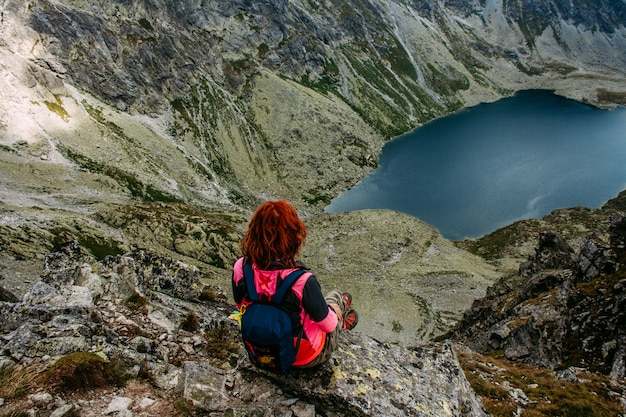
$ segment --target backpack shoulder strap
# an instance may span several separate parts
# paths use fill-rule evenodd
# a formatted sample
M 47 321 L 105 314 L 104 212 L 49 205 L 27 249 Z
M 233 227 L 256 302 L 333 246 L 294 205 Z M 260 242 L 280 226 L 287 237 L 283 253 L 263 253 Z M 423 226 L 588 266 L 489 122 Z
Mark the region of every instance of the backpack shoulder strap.
M 294 284 L 300 276 L 301 276 L 306 272 L 302 269 L 297 269 L 289 274 L 282 282 L 277 289 L 277 290 L 272 299 L 273 302 L 280 304 L 286 295 L 289 290 Z
M 305 273 L 305 270 L 301 269 L 297 269 L 288 275 L 277 288 L 276 292 L 272 297 L 272 302 L 280 304 L 289 290 L 301 275 Z M 254 272 L 250 263 L 246 262 L 243 267 L 244 277 L 246 281 L 246 285 L 250 301 L 256 301 L 260 299 L 254 283 Z
M 246 286 L 250 301 L 257 301 L 259 298 L 259 296 L 254 283 L 254 272 L 252 266 L 249 262 L 244 262 L 243 268 L 244 278 L 246 281 Z

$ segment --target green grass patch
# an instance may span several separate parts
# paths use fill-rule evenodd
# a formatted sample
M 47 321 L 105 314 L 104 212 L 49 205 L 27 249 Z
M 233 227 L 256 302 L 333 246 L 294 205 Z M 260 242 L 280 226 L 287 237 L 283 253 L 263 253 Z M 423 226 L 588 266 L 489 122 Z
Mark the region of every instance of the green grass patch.
M 103 126 L 107 128 L 113 135 L 125 140 L 130 143 L 133 143 L 132 139 L 127 136 L 124 132 L 122 128 L 116 124 L 108 120 L 102 112 L 102 110 L 89 105 L 85 102 L 83 102 L 84 107 L 90 116 L 99 123 Z
M 37 381 L 41 372 L 42 368 L 41 364 L 34 363 L 30 365 L 8 365 L 0 368 L 0 397 L 8 400 L 22 397 L 31 391 L 37 385 Z
M 146 19 L 145 18 L 141 18 L 138 20 L 138 24 L 143 28 L 148 31 L 152 32 L 154 29 L 150 22 Z
M 304 201 L 308 204 L 312 206 L 319 205 L 317 204 L 328 205 L 332 201 L 332 197 L 331 197 L 326 189 L 320 186 L 310 190 L 302 197 Z
M 623 191 L 618 194 L 618 196 L 608 201 L 601 209 L 614 210 L 624 212 L 626 212 L 626 191 Z
M 106 361 L 101 357 L 93 353 L 83 352 L 75 352 L 62 357 L 44 373 L 43 378 L 47 386 L 51 386 L 56 387 L 62 390 L 79 391 L 114 386 L 120 387 L 124 385 L 128 379 L 121 365 L 115 361 Z
M 570 417 L 586 416 L 593 417 L 621 415 L 622 411 L 619 396 L 611 393 L 615 389 L 607 376 L 583 372 L 579 374 L 579 382 L 571 382 L 558 379 L 553 371 L 507 361 L 496 355 L 485 356 L 470 352 L 457 352 L 461 366 L 471 386 L 481 398 L 488 413 L 494 417 L 509 417 L 520 408 L 521 413 L 516 415 L 527 417 L 552 417 L 557 416 Z M 525 405 L 518 404 L 511 394 L 513 389 L 521 389 L 531 402 Z
M 443 94 L 450 95 L 460 90 L 467 90 L 470 86 L 470 82 L 463 74 L 451 67 L 446 68 L 445 73 L 439 70 L 430 63 L 427 65 L 428 71 L 426 75 L 429 84 L 436 92 Z
M 540 224 L 538 220 L 533 219 L 529 220 L 523 220 L 497 230 L 478 239 L 470 239 L 457 243 L 459 246 L 468 251 L 482 257 L 487 260 L 494 260 L 505 256 L 510 246 L 517 242 L 522 241 L 522 237 L 529 235 L 529 230 L 534 230 L 539 228 Z
M 200 322 L 198 317 L 193 311 L 189 311 L 181 324 L 181 329 L 193 333 L 197 333 L 200 329 Z
M 226 359 L 236 361 L 233 355 L 238 355 L 242 349 L 239 333 L 232 330 L 232 328 L 222 324 L 220 324 L 205 333 L 206 351 L 208 355 L 214 358 L 223 360 Z
M 577 70 L 577 67 L 572 66 L 567 64 L 559 63 L 553 62 L 555 63 L 551 63 L 544 65 L 544 68 L 548 71 L 556 72 L 557 73 L 563 75 L 567 75 Z
M 230 69 L 235 73 L 240 74 L 250 70 L 256 66 L 252 60 L 245 58 L 236 60 L 231 60 L 226 62 L 226 69 Z
M 166 192 L 160 190 L 149 184 L 145 184 L 132 173 L 120 169 L 115 167 L 98 162 L 68 147 L 58 145 L 58 150 L 64 154 L 67 158 L 72 160 L 77 163 L 80 167 L 90 172 L 107 176 L 115 180 L 122 186 L 129 190 L 132 196 L 148 202 L 162 202 L 166 203 L 181 202 L 179 198 Z
M 544 69 L 539 67 L 529 66 L 524 65 L 521 61 L 518 60 L 515 64 L 516 66 L 519 70 L 527 75 L 532 76 L 536 76 L 541 75 L 544 73 Z
M 221 300 L 222 301 L 226 301 L 225 295 L 220 291 L 212 288 L 206 285 L 201 292 L 199 296 L 199 301 L 210 302 Z
M 266 56 L 270 49 L 268 45 L 265 43 L 260 43 L 257 49 L 258 53 L 258 57 L 262 60 L 265 59 Z
M 80 246 L 90 252 L 97 260 L 102 261 L 108 256 L 115 256 L 123 254 L 125 252 L 116 242 L 109 240 L 104 240 L 98 237 L 92 236 L 80 236 L 78 239 Z
M 62 105 L 62 103 L 61 99 L 57 96 L 55 96 L 56 100 L 56 102 L 46 101 L 44 101 L 44 103 L 50 111 L 51 111 L 58 115 L 63 121 L 68 122 L 69 122 L 70 116 L 68 112 L 66 111 Z
M 389 62 L 394 73 L 395 73 L 406 80 L 413 81 L 417 79 L 417 75 L 415 67 L 405 49 L 394 35 L 390 34 L 390 38 L 394 41 L 393 46 L 389 47 L 383 54 L 383 57 Z
M 135 292 L 128 297 L 124 301 L 124 305 L 131 310 L 136 311 L 145 309 L 148 303 L 148 299 L 144 296 L 135 291 Z
M 626 92 L 617 92 L 608 90 L 603 88 L 596 89 L 598 101 L 612 103 L 617 104 L 622 106 L 626 106 Z

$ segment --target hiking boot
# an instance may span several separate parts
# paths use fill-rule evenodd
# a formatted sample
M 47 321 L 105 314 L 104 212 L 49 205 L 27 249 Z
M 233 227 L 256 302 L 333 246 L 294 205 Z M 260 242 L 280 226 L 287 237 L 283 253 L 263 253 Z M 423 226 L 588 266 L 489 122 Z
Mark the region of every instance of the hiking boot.
M 346 292 L 345 292 L 341 294 L 345 306 L 345 310 L 343 311 L 348 311 L 350 307 L 352 301 L 352 297 L 350 293 Z
M 358 313 L 354 310 L 349 310 L 343 317 L 343 321 L 342 325 L 343 329 L 350 330 L 352 330 L 357 324 L 359 320 Z

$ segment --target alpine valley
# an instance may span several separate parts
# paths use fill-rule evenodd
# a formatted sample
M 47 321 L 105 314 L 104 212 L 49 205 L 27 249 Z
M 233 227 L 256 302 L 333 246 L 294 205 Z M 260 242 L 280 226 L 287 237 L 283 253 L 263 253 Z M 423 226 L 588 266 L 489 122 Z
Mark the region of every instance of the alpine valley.
M 384 143 L 442 115 L 528 89 L 544 89 L 603 108 L 626 105 L 626 2 L 622 0 L 260 0 L 0 0 L 0 415 L 81 416 L 253 415 L 342 416 L 623 415 L 626 411 L 626 343 L 624 258 L 626 196 L 624 192 L 597 210 L 580 207 L 555 211 L 544 218 L 521 221 L 478 239 L 452 242 L 418 219 L 395 212 L 370 210 L 336 214 L 323 213 L 326 204 L 374 170 Z M 302 257 L 326 289 L 337 287 L 351 291 L 361 317 L 359 327 L 341 340 L 341 347 L 329 364 L 314 372 L 279 377 L 258 372 L 247 365 L 230 312 L 230 274 L 250 214 L 261 201 L 281 198 L 295 205 L 310 229 Z

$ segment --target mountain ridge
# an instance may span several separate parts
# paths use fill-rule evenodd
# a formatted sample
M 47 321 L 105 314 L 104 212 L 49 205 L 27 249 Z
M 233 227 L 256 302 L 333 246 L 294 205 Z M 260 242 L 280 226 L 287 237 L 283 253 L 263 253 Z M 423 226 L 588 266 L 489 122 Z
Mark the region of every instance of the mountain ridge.
M 136 2 L 64 0 L 3 0 L 0 4 L 0 227 L 0 284 L 19 300 L 40 284 L 40 273 L 48 255 L 69 242 L 76 242 L 98 262 L 143 250 L 198 267 L 204 284 L 225 289 L 248 216 L 260 200 L 279 198 L 291 200 L 310 228 L 310 239 L 302 254 L 325 287 L 341 283 L 358 288 L 366 281 L 377 294 L 358 293 L 367 308 L 362 328 L 387 344 L 410 345 L 426 342 L 445 331 L 503 274 L 509 273 L 530 255 L 542 228 L 563 230 L 568 244 L 578 251 L 587 232 L 605 230 L 610 210 L 622 211 L 623 194 L 605 208 L 557 210 L 544 218 L 520 222 L 473 241 L 449 242 L 420 220 L 384 210 L 331 215 L 321 213 L 325 204 L 376 168 L 383 143 L 428 121 L 467 106 L 498 99 L 523 89 L 542 88 L 604 108 L 626 104 L 626 29 L 623 24 L 624 2 L 558 2 L 545 0 L 528 3 L 504 0 L 448 1 L 232 1 L 216 3 L 162 0 Z M 403 311 L 376 298 L 386 291 L 406 301 Z M 443 282 L 450 297 L 440 295 Z M 360 265 L 368 267 L 362 281 Z M 403 286 L 393 286 L 398 276 Z
M 191 3 L 154 2 L 125 5 L 37 1 L 22 9 L 19 2 L 7 1 L 3 4 L 3 37 L 12 41 L 3 50 L 11 65 L 13 89 L 23 83 L 27 89 L 5 101 L 24 107 L 22 120 L 30 120 L 41 137 L 57 137 L 51 126 L 71 128 L 62 138 L 84 135 L 103 146 L 106 138 L 120 139 L 132 147 L 143 121 L 121 121 L 115 113 L 146 114 L 165 127 L 164 132 L 154 132 L 160 147 L 171 146 L 170 154 L 185 160 L 159 174 L 149 167 L 139 171 L 96 158 L 98 150 L 65 146 L 63 160 L 72 164 L 73 158 L 88 157 L 101 171 L 111 167 L 138 178 L 150 172 L 143 184 L 168 195 L 173 184 L 179 185 L 173 196 L 202 204 L 218 197 L 231 202 L 251 185 L 257 193 L 268 187 L 283 189 L 299 203 L 301 198 L 316 206 L 349 187 L 373 169 L 384 141 L 464 106 L 497 99 L 520 88 L 548 88 L 599 104 L 598 87 L 617 94 L 625 65 L 623 56 L 625 28 L 613 25 L 613 32 L 591 32 L 583 25 L 555 40 L 552 26 L 569 24 L 555 18 L 538 26 L 547 28 L 526 41 L 515 17 L 507 15 L 509 3 L 483 2 L 462 8 L 463 16 L 455 16 L 439 2 L 429 8 L 427 16 L 418 15 L 411 2 L 337 2 L 334 13 L 330 2 L 272 2 L 253 5 L 238 1 L 199 9 Z M 320 142 L 329 132 L 337 143 L 328 147 L 332 159 L 319 167 L 316 185 L 295 170 L 288 182 L 274 173 L 278 165 L 300 166 L 272 150 L 284 140 L 289 148 L 299 145 L 298 136 Z M 259 83 L 293 93 L 298 106 L 291 106 L 292 120 L 282 119 L 283 128 L 262 123 L 266 116 L 286 117 L 280 98 L 260 95 Z M 36 128 L 42 118 L 32 117 L 47 110 L 62 122 Z M 12 114 L 4 113 L 10 133 L 18 136 L 5 143 L 10 147 L 20 136 L 19 129 L 11 124 Z M 187 182 L 174 173 L 181 164 L 186 164 Z M 314 111 L 323 128 L 315 130 L 309 121 Z M 80 131 L 81 127 L 92 124 L 103 135 Z M 313 160 L 311 150 L 295 148 L 290 157 L 303 151 Z M 49 140 L 38 146 L 55 148 L 54 140 Z M 208 197 L 193 188 L 210 188 Z M 103 103 L 80 96 L 85 91 Z M 619 17 L 622 4 L 611 5 Z M 323 108 L 305 105 L 317 100 Z M 255 97 L 267 101 L 263 107 Z M 255 176 L 247 174 L 254 165 Z

